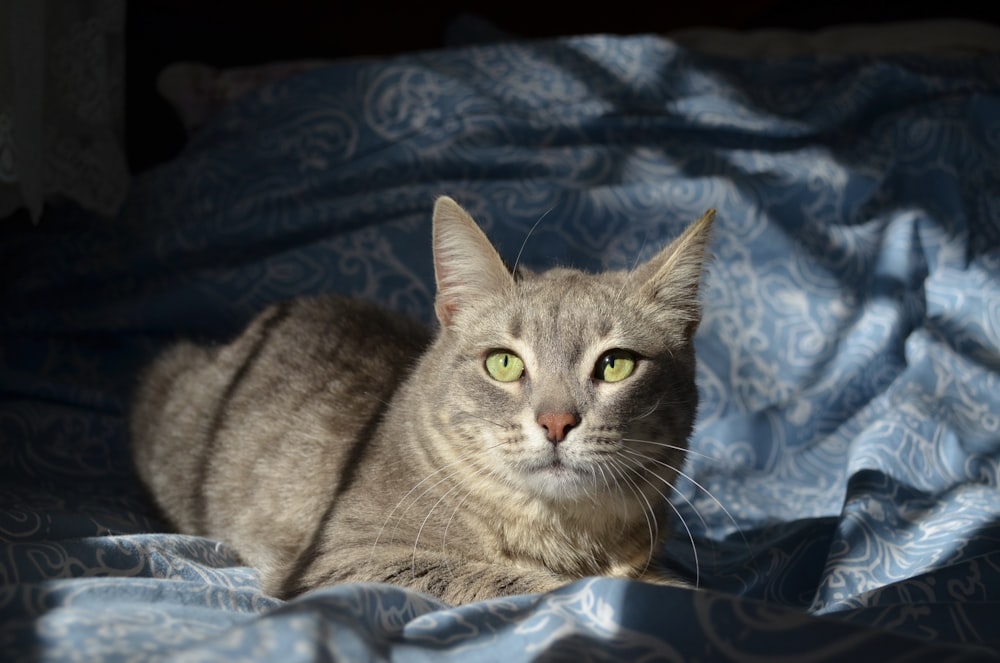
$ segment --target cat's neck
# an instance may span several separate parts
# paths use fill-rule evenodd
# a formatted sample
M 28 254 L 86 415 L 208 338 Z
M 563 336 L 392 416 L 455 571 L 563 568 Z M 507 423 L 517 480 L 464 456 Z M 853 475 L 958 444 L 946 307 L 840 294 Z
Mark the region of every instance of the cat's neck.
M 639 572 L 648 561 L 652 550 L 658 549 L 661 538 L 663 514 L 652 515 L 633 500 L 604 495 L 592 499 L 557 500 L 520 493 L 512 496 L 510 489 L 499 486 L 494 491 L 486 490 L 481 480 L 478 491 L 468 509 L 482 522 L 490 524 L 498 550 L 503 550 L 512 558 L 539 562 L 556 571 L 572 576 L 607 574 L 612 567 L 630 567 Z

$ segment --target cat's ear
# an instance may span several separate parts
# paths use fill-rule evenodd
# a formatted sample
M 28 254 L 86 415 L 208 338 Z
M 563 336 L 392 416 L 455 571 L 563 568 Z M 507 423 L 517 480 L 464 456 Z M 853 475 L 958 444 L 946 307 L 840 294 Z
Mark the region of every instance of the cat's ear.
M 450 325 L 456 312 L 464 305 L 485 295 L 509 290 L 513 283 L 512 275 L 487 237 L 470 215 L 450 197 L 440 196 L 435 203 L 433 215 L 433 243 L 434 263 L 437 291 L 435 306 L 437 316 L 444 327 Z
M 701 318 L 701 307 L 698 292 L 704 268 L 708 258 L 707 248 L 715 218 L 715 209 L 710 209 L 700 219 L 693 223 L 678 237 L 651 259 L 636 269 L 631 278 L 637 283 L 640 296 L 662 309 L 672 320 L 684 325 L 684 331 L 689 336 L 693 334 Z

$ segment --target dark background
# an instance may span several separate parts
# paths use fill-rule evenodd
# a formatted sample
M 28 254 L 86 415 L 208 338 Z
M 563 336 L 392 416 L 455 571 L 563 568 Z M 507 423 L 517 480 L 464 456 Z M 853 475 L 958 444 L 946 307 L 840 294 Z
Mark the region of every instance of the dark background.
M 438 2 L 430 4 L 389 0 L 289 0 L 245 0 L 239 3 L 184 0 L 134 0 L 127 5 L 126 60 L 127 151 L 132 170 L 137 173 L 174 156 L 184 141 L 182 126 L 155 90 L 156 76 L 165 65 L 180 60 L 193 60 L 219 67 L 260 64 L 279 60 L 389 54 L 446 46 L 449 26 L 461 15 L 475 14 L 505 33 L 527 38 L 596 33 L 636 34 L 659 33 L 690 27 L 718 27 L 741 30 L 764 28 L 818 29 L 837 25 L 931 18 L 969 18 L 1000 24 L 1000 2 L 885 3 L 877 0 L 828 3 L 772 0 L 666 2 L 662 0 L 597 2 L 592 4 L 512 0 L 495 3 Z

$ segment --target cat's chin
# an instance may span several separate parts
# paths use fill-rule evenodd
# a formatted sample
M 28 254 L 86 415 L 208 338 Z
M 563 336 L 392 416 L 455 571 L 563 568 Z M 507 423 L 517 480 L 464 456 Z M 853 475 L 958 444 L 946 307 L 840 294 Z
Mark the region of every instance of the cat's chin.
M 522 472 L 522 479 L 529 490 L 534 493 L 544 497 L 562 500 L 582 497 L 593 496 L 597 489 L 597 483 L 592 472 L 574 466 L 558 460 L 542 463 L 526 468 Z

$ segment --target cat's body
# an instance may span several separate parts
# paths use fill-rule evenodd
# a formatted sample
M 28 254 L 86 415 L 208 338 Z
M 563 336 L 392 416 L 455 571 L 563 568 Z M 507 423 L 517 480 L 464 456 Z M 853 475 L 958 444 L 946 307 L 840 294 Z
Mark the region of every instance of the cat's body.
M 712 217 L 709 213 L 664 251 L 634 271 L 593 275 L 563 268 L 514 278 L 474 222 L 451 199 L 441 198 L 435 207 L 434 249 L 441 328 L 434 340 L 417 324 L 368 304 L 332 296 L 298 300 L 269 307 L 230 345 L 209 349 L 182 342 L 153 364 L 137 394 L 132 420 L 135 463 L 158 504 L 179 530 L 223 539 L 260 572 L 265 590 L 286 597 L 334 582 L 380 581 L 405 585 L 459 603 L 502 595 L 545 591 L 580 577 L 599 574 L 669 582 L 652 561 L 668 529 L 670 485 L 682 463 L 697 404 L 692 338 L 700 316 L 697 291 Z

